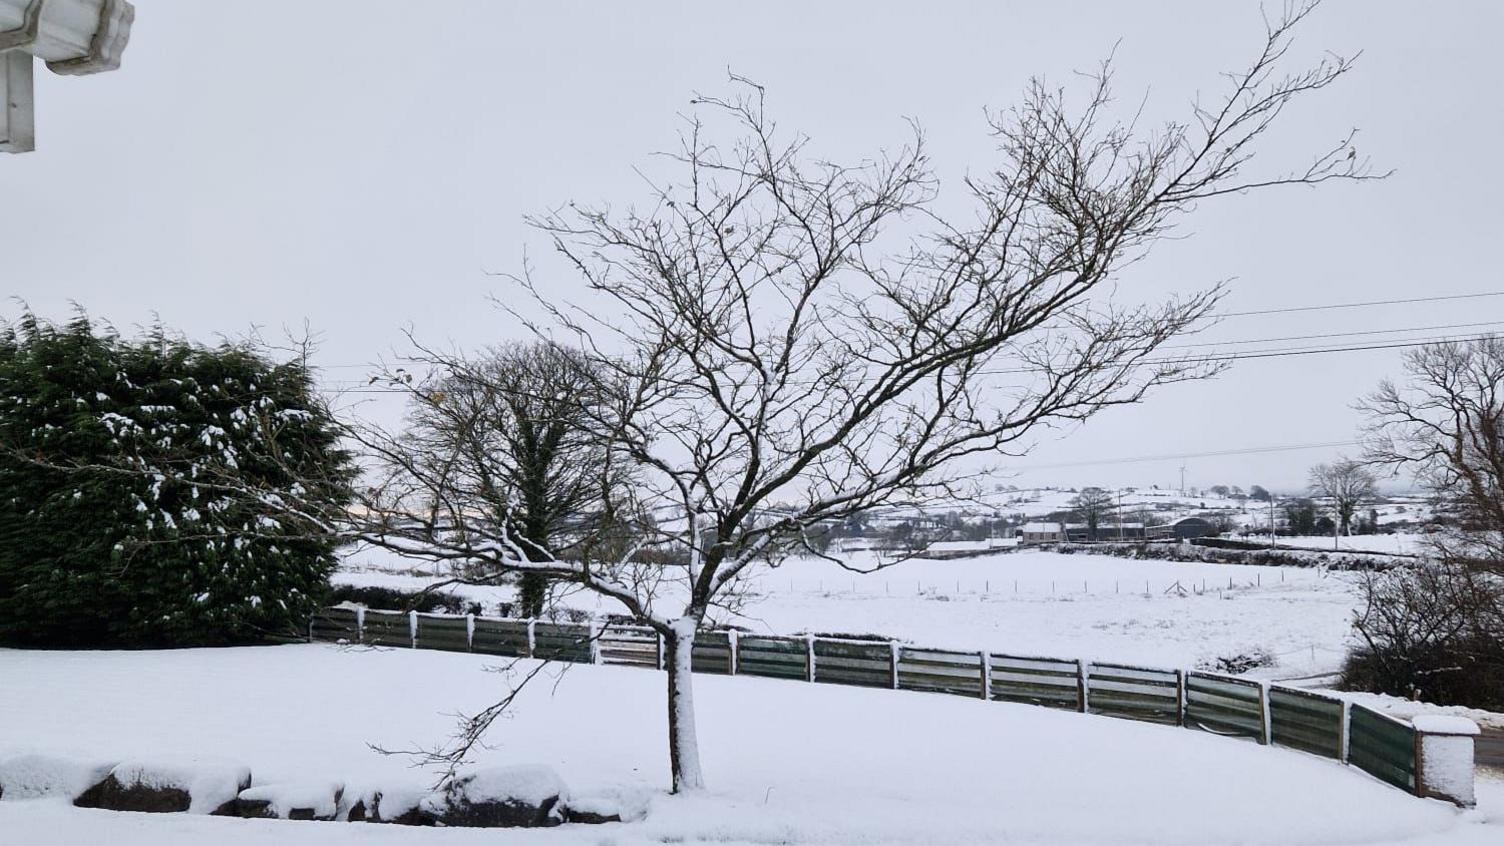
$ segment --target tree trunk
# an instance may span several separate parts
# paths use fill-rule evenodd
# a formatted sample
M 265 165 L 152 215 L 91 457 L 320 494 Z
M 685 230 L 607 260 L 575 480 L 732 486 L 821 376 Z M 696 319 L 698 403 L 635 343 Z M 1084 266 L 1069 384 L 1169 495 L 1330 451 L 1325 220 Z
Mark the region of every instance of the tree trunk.
M 700 763 L 695 717 L 691 663 L 693 646 L 697 625 L 695 620 L 687 617 L 677 621 L 671 633 L 665 636 L 665 666 L 667 671 L 668 691 L 669 749 L 674 794 L 702 790 L 705 785 Z

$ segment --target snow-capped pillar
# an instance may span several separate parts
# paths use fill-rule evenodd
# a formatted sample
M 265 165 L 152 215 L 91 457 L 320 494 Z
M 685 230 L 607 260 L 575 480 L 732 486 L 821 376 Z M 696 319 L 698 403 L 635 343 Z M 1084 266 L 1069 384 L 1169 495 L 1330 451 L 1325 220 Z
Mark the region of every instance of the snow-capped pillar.
M 990 652 L 984 650 L 979 653 L 980 663 L 980 697 L 985 701 L 990 701 L 991 697 L 990 668 Z
M 1422 715 L 1412 719 L 1415 735 L 1415 772 L 1416 794 L 1421 797 L 1441 799 L 1465 807 L 1473 807 L 1476 803 L 1474 792 L 1474 739 L 1479 733 L 1479 727 L 1472 720 L 1462 717 L 1439 715 Z
M 811 682 L 815 681 L 815 666 L 816 660 L 814 647 L 815 637 L 813 634 L 806 634 L 806 680 Z
M 409 623 L 411 647 L 417 649 L 418 633 L 418 612 L 414 611 L 409 611 Z
M 473 614 L 465 614 L 466 621 L 467 635 L 467 649 L 473 651 L 473 644 L 475 625 L 475 618 Z
M 365 618 L 366 607 L 362 606 L 358 606 L 355 610 L 356 614 L 357 642 L 364 642 Z
M 899 672 L 901 649 L 900 644 L 896 641 L 889 641 L 890 648 L 891 684 L 892 688 L 896 690 L 900 688 L 899 679 Z
M 730 675 L 736 675 L 739 669 L 738 664 L 739 642 L 738 632 L 733 629 L 727 632 L 729 655 L 729 660 L 728 667 Z
M 536 619 L 527 619 L 527 657 L 532 658 L 535 652 L 535 629 Z
M 1081 713 L 1087 713 L 1089 706 L 1089 691 L 1088 686 L 1089 662 L 1078 658 L 1077 665 L 1078 708 Z
M 595 664 L 601 664 L 601 659 L 599 643 L 600 630 L 596 622 L 593 619 L 588 625 L 588 640 L 590 651 L 590 663 Z

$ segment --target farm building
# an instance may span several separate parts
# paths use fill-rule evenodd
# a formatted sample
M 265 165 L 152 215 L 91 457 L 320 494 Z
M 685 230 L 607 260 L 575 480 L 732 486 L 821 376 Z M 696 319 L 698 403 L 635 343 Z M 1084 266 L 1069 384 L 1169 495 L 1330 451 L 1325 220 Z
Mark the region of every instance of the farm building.
M 1183 540 L 1201 537 L 1216 536 L 1219 532 L 1214 524 L 1208 519 L 1201 517 L 1187 517 L 1172 523 L 1169 527 L 1173 537 L 1179 540 Z
M 1019 536 L 1023 544 L 1058 542 L 1064 539 L 1064 530 L 1061 524 L 1048 522 L 1031 522 L 1023 525 L 1019 530 Z

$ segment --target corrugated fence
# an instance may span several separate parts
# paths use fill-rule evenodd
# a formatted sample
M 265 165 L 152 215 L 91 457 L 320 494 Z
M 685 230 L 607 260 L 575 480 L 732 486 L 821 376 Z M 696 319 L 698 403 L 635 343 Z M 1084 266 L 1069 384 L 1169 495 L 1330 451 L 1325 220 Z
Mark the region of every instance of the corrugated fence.
M 694 672 L 803 680 L 813 682 L 943 693 L 1003 702 L 1022 703 L 1184 727 L 1293 749 L 1350 764 L 1395 787 L 1417 794 L 1417 733 L 1410 724 L 1357 704 L 1302 690 L 1217 674 L 1053 658 L 930 649 L 889 641 L 750 635 L 733 631 L 705 631 L 697 635 L 691 659 Z M 598 629 L 595 625 L 338 607 L 323 610 L 310 624 L 311 640 L 391 647 L 421 648 L 569 662 L 663 668 L 663 642 L 651 628 L 612 624 Z

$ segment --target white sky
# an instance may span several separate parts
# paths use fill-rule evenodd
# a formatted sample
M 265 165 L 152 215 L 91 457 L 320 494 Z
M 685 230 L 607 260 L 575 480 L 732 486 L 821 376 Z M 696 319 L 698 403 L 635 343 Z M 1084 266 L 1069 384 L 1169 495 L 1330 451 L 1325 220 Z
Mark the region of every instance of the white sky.
M 1120 95 L 1133 103 L 1148 89 L 1150 114 L 1177 115 L 1196 91 L 1215 92 L 1219 73 L 1245 63 L 1263 36 L 1257 3 L 1108 3 L 905 3 L 607 4 L 321 0 L 139 0 L 135 32 L 121 71 L 91 78 L 38 75 L 38 153 L 0 158 L 0 293 L 18 296 L 46 317 L 66 318 L 70 300 L 124 328 L 152 317 L 197 337 L 308 324 L 324 338 L 319 357 L 331 380 L 359 381 L 363 365 L 399 346 L 405 324 L 428 340 L 478 346 L 518 332 L 486 298 L 516 296 L 492 271 L 518 270 L 525 250 L 549 271 L 546 245 L 520 218 L 570 200 L 628 202 L 643 196 L 634 168 L 673 143 L 676 117 L 694 91 L 724 91 L 727 67 L 764 83 L 781 124 L 810 134 L 819 153 L 850 160 L 902 142 L 906 115 L 924 123 L 932 156 L 947 184 L 991 162 L 981 109 L 1011 105 L 1031 73 L 1063 81 L 1117 47 Z M 1205 204 L 1186 233 L 1124 279 L 1124 290 L 1143 298 L 1234 278 L 1227 311 L 1504 290 L 1492 249 L 1504 227 L 1504 179 L 1492 157 L 1504 127 L 1497 39 L 1504 30 L 1504 3 L 1406 4 L 1336 0 L 1320 8 L 1302 30 L 1297 56 L 1365 51 L 1351 77 L 1293 110 L 1266 147 L 1271 164 L 1295 164 L 1360 126 L 1359 151 L 1398 173 L 1385 183 L 1285 190 Z M 1397 350 L 1243 362 L 1217 381 L 1167 389 L 1142 406 L 1107 413 L 1064 439 L 1044 442 L 1021 466 L 1353 439 L 1353 400 L 1399 366 Z M 1443 303 L 1228 319 L 1200 341 L 1502 321 L 1504 297 Z M 1188 484 L 1300 486 L 1307 467 L 1335 449 L 1185 460 Z M 1180 460 L 1025 471 L 1020 484 L 1176 484 Z

